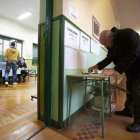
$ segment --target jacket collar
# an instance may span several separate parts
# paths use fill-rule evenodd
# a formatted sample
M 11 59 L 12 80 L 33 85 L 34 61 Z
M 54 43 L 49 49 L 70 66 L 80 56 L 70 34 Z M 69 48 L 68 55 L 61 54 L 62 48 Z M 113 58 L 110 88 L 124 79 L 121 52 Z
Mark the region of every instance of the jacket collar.
M 115 27 L 114 26 L 111 30 L 114 34 L 114 39 L 115 39 L 119 31 L 120 30 Z

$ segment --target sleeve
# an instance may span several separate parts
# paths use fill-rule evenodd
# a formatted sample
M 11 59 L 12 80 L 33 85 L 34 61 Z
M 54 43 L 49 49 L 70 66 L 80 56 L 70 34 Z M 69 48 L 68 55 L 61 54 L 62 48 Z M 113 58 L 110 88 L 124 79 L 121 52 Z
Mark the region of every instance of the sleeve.
M 26 62 L 25 64 L 25 68 L 27 68 Z
M 20 55 L 18 50 L 18 58 L 20 58 Z
M 138 34 L 136 32 L 132 31 L 130 35 L 129 34 L 127 41 L 128 39 L 128 43 L 129 43 L 127 51 L 124 57 L 124 58 L 113 68 L 121 74 L 127 70 L 136 60 L 139 56 L 140 50 L 140 38 Z
M 98 69 L 101 70 L 112 62 L 112 58 L 110 54 L 108 53 L 105 59 L 96 64 L 97 66 L 98 64 Z

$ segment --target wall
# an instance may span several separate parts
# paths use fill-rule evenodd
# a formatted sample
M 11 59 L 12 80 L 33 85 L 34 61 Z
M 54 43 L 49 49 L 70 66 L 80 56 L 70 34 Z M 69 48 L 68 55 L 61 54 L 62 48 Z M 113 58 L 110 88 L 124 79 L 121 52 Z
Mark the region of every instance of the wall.
M 62 14 L 63 12 L 63 0 L 53 0 L 53 17 L 56 17 Z
M 115 26 L 117 26 L 116 19 L 115 21 L 114 15 L 110 1 L 111 0 L 104 0 L 106 1 L 98 0 L 88 0 L 88 2 L 84 0 L 70 0 L 70 2 L 76 7 L 79 12 L 79 21 L 78 23 L 75 21 L 70 17 L 69 16 L 69 0 L 63 0 L 63 15 L 67 17 L 69 19 L 82 30 L 86 33 L 92 38 L 94 39 L 92 35 L 92 16 L 94 15 L 97 20 L 100 24 L 100 30 L 110 29 Z M 73 87 L 73 91 L 71 113 L 72 114 L 78 110 L 83 104 L 83 90 L 79 86 L 75 84 Z M 87 72 L 88 67 L 89 67 L 104 59 L 107 53 L 102 47 L 101 49 L 100 54 L 98 57 L 97 55 L 85 52 L 83 53 L 86 53 L 88 58 L 87 61 L 87 69 L 83 71 Z M 73 74 L 81 73 L 81 70 L 65 70 L 64 77 L 64 84 L 65 82 L 64 89 L 64 99 L 63 120 L 67 119 L 66 118 L 67 106 L 67 86 L 66 75 Z M 88 88 L 87 90 L 86 99 L 88 102 L 93 96 L 88 94 L 88 92 L 92 89 Z M 114 66 L 112 63 L 107 67 L 112 67 Z
M 140 36 L 140 31 L 137 31 L 139 34 Z
M 32 49 L 33 43 L 39 44 L 38 43 L 38 31 L 34 29 L 31 29 L 31 28 L 15 22 L 6 18 L 5 18 L 1 16 L 0 17 L 0 34 L 6 36 L 16 38 L 16 39 L 23 40 L 23 57 L 26 59 L 32 59 Z
M 46 16 L 46 0 L 40 0 L 40 21 L 39 19 L 40 23 L 45 22 Z
M 58 16 L 62 14 L 63 12 L 63 0 L 53 0 L 53 18 Z M 46 18 L 46 0 L 40 0 L 40 23 L 45 22 Z
M 32 64 L 32 59 L 27 59 L 25 60 L 27 67 L 27 68 L 34 69 L 38 70 L 37 69 L 37 66 L 33 65 Z
M 93 38 L 92 35 L 92 16 L 94 15 L 97 20 L 100 24 L 100 31 L 108 29 L 110 29 L 115 26 L 117 27 L 117 25 L 112 8 L 110 0 L 87 0 L 89 1 L 83 0 L 63 0 L 63 15 L 64 15 L 68 18 L 75 24 L 84 31 L 90 36 Z M 79 13 L 79 21 L 78 23 L 74 21 L 70 16 L 69 18 L 69 1 L 71 2 L 78 11 Z

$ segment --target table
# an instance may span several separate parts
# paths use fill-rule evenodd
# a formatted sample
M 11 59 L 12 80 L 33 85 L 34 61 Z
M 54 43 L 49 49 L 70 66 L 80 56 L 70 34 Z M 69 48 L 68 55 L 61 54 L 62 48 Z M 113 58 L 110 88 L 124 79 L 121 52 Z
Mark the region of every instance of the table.
M 31 71 L 36 71 L 36 69 L 32 69 L 28 68 L 24 69 L 25 68 L 18 68 L 17 70 L 17 74 L 21 74 L 21 70 L 29 71 L 28 72 L 28 73 Z M 9 76 L 13 76 L 13 72 L 12 69 L 10 69 Z M 5 77 L 5 70 L 1 70 L 2 73 L 2 77 Z M 36 80 L 36 73 L 35 75 L 35 82 Z M 28 82 L 29 80 L 29 74 L 28 75 Z
M 69 103 L 68 114 L 67 113 L 68 117 L 68 124 L 70 124 L 70 117 L 71 107 L 72 91 L 72 87 L 73 83 L 77 82 L 76 81 L 75 78 L 84 78 L 83 81 L 85 81 L 85 84 L 80 84 L 81 86 L 85 86 L 85 98 L 86 96 L 86 87 L 89 86 L 95 87 L 97 88 L 101 88 L 101 113 L 102 129 L 102 136 L 104 139 L 104 100 L 103 91 L 104 93 L 103 88 L 103 84 L 105 80 L 108 80 L 109 92 L 110 93 L 110 77 L 104 76 L 101 74 L 89 74 L 85 75 L 81 74 L 75 74 L 73 75 L 67 75 L 65 76 L 69 79 L 68 86 L 68 97 L 69 95 L 68 99 Z M 92 80 L 90 79 L 95 79 L 101 81 L 99 86 L 97 85 L 88 85 L 87 82 L 88 80 Z M 109 97 L 110 111 L 110 117 L 111 115 L 111 93 L 110 95 L 109 93 Z M 86 100 L 84 100 L 84 107 L 85 109 L 85 104 Z
M 13 73 L 12 69 L 10 69 L 9 76 L 13 76 Z M 2 77 L 5 77 L 5 70 L 1 70 L 2 72 Z M 17 70 L 17 74 L 21 74 L 21 72 L 18 68 Z
M 24 68 L 26 69 L 22 68 L 21 68 L 16 69 L 21 71 L 22 70 L 28 71 L 28 82 L 29 80 L 29 72 L 31 71 L 35 71 L 35 82 L 36 80 L 36 69 Z

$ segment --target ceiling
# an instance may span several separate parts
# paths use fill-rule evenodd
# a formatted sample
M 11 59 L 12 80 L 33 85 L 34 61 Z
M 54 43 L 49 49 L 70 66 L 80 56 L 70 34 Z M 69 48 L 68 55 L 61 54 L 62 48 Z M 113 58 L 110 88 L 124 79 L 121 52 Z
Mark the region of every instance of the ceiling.
M 39 14 L 40 4 L 40 0 L 0 0 L 0 15 L 14 21 L 25 25 L 37 30 L 38 29 L 39 19 Z M 32 13 L 32 15 L 31 16 L 26 18 L 22 20 L 17 19 L 18 16 L 26 12 L 27 11 L 28 11 Z
M 40 0 L 0 0 L 0 16 L 1 16 L 5 17 L 14 21 L 25 25 L 37 30 L 38 28 L 39 18 Z M 121 29 L 122 28 L 132 28 L 135 30 L 140 32 L 140 0 L 114 0 L 115 2 L 116 8 L 118 15 L 119 20 Z M 31 16 L 27 18 L 22 20 L 18 20 L 17 17 L 27 11 L 28 11 L 32 13 L 32 15 Z
M 117 11 L 120 24 L 120 27 L 123 28 L 131 28 L 140 33 L 140 0 L 114 0 L 116 5 L 116 9 Z

